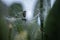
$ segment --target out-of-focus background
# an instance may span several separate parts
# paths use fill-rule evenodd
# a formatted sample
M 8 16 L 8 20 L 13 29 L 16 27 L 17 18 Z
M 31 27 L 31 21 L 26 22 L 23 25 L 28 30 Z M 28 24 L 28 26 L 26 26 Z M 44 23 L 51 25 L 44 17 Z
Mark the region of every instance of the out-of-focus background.
M 42 0 L 0 0 L 0 6 L 2 7 L 0 7 L 2 11 L 0 12 L 1 14 L 0 13 L 1 18 L 0 22 L 1 22 L 0 26 L 1 24 L 1 31 L 0 29 L 1 33 L 1 40 L 42 40 L 42 34 L 43 36 L 42 32 L 42 28 L 41 28 L 45 21 L 48 14 L 48 11 L 52 8 L 55 1 L 56 0 L 44 0 L 42 3 Z M 42 6 L 43 4 L 43 8 Z M 43 24 L 42 25 L 42 23 L 43 23 Z M 2 25 L 3 25 L 3 26 L 2 27 Z
M 34 13 L 34 9 L 37 3 L 37 1 L 40 1 L 38 0 L 2 0 L 3 3 L 8 6 L 12 5 L 14 3 L 19 3 L 20 5 L 20 2 L 23 6 L 23 10 L 24 10 L 28 11 L 26 13 L 26 18 L 29 20 L 31 20 L 34 14 L 32 13 Z M 55 0 L 50 0 L 51 2 L 51 9 L 53 5 L 55 1 Z M 47 1 L 44 2 L 47 4 L 47 2 Z M 47 5 L 45 5 L 47 6 L 49 5 Z M 46 8 L 47 7 L 45 7 L 45 8 Z

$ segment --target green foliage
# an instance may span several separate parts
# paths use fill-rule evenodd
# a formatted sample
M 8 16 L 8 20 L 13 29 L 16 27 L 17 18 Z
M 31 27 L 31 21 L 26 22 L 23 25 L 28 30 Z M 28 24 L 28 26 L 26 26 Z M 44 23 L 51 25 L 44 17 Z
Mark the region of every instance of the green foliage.
M 16 24 L 17 30 L 19 33 L 24 30 L 23 29 L 22 27 L 24 26 L 21 24 Z
M 44 29 L 45 34 L 44 35 L 44 40 L 60 40 L 60 17 L 59 19 L 60 15 L 60 4 L 59 0 L 56 0 L 56 1 L 49 13 L 46 19 L 45 25 L 43 26 L 45 26 Z
M 5 19 L 4 20 L 3 13 L 4 13 L 3 10 L 4 10 L 3 7 L 5 7 L 3 3 L 0 1 L 0 40 L 8 40 L 8 27 L 6 26 L 8 26 Z
M 23 21 L 21 20 L 17 20 L 13 23 L 17 26 L 16 27 L 19 34 L 22 30 L 23 32 Z
M 23 11 L 22 5 L 17 3 L 15 3 L 13 4 L 9 7 L 9 15 L 14 17 L 18 16 L 16 17 L 22 16 L 18 14 Z

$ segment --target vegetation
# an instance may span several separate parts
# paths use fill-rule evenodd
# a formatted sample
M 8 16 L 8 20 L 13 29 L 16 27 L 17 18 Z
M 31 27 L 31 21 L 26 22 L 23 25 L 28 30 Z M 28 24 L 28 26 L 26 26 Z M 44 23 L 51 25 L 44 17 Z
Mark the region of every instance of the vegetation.
M 0 40 L 60 40 L 60 19 L 59 18 L 60 17 L 60 1 L 59 0 L 56 0 L 55 4 L 53 5 L 52 9 L 49 12 L 45 12 L 48 13 L 46 20 L 44 20 L 44 16 L 43 17 L 44 13 L 43 13 L 45 9 L 44 9 L 44 5 L 43 4 L 44 4 L 44 0 L 39 0 L 38 3 L 36 4 L 36 7 L 35 7 L 36 9 L 34 9 L 34 12 L 35 14 L 34 14 L 34 17 L 38 12 L 42 13 L 40 15 L 41 26 L 38 25 L 37 23 L 37 18 L 33 20 L 33 22 L 31 21 L 31 23 L 29 23 L 27 21 L 22 20 L 23 17 L 23 8 L 21 4 L 16 3 L 12 4 L 10 7 L 9 6 L 7 11 L 8 11 L 8 15 L 11 18 L 17 19 L 15 21 L 12 21 L 12 22 L 8 21 L 8 22 L 10 22 L 11 26 L 12 26 L 12 28 L 9 28 L 9 25 L 8 24 L 4 17 L 5 17 L 5 15 L 4 16 L 5 12 L 4 11 L 5 10 L 5 7 L 7 8 L 7 6 L 0 1 L 0 9 L 1 11 L 0 11 Z M 50 4 L 50 0 L 46 2 L 49 2 L 49 4 Z M 39 9 L 39 11 L 36 10 Z M 48 6 L 48 7 L 50 7 Z M 37 5 L 38 4 L 38 5 Z M 40 4 L 40 5 L 39 4 Z M 38 5 L 39 5 L 39 6 Z M 51 6 L 51 5 L 50 5 Z M 25 15 L 25 14 L 24 14 Z M 25 17 L 25 16 L 24 17 Z M 21 18 L 21 19 L 20 19 Z
M 60 18 L 59 20 L 60 14 L 60 10 L 59 12 L 60 8 L 60 3 L 59 5 L 60 1 L 59 3 L 60 0 L 56 0 L 56 1 L 52 8 L 49 12 L 48 16 L 47 16 L 44 29 L 45 33 L 44 36 L 44 40 L 60 40 L 60 23 L 59 25 L 60 22 Z
M 6 7 L 6 5 L 1 2 L 1 0 L 0 0 L 0 40 L 8 40 L 8 33 L 9 31 L 8 31 L 8 27 L 7 27 L 8 25 L 7 25 L 6 20 L 4 19 L 4 17 L 3 17 L 4 15 L 3 14 L 4 14 L 4 10 L 5 8 L 4 7 Z M 4 9 L 3 9 L 4 8 Z M 2 12 L 3 11 L 3 12 Z
M 22 13 L 19 12 L 23 12 L 23 8 L 21 4 L 15 3 L 13 4 L 9 7 L 9 15 L 13 17 L 17 17 L 17 18 L 22 16 Z

